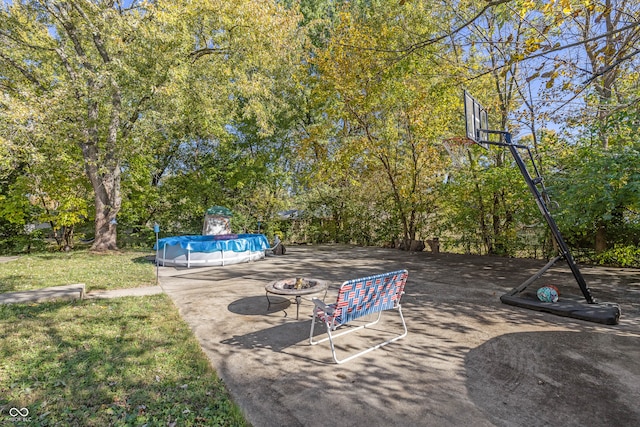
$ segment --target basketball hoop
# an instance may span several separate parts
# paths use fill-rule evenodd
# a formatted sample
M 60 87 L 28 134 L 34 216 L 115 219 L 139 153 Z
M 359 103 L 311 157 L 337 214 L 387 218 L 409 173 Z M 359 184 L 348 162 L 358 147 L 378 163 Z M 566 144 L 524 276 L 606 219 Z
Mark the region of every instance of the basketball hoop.
M 464 152 L 468 152 L 469 143 L 463 140 L 471 140 L 487 149 L 491 145 L 504 147 L 508 148 L 530 191 L 534 197 L 541 214 L 545 219 L 553 235 L 559 254 L 540 270 L 520 285 L 500 297 L 501 301 L 506 304 L 594 322 L 612 325 L 618 324 L 620 315 L 620 308 L 618 304 L 612 303 L 596 303 L 587 284 L 578 267 L 572 255 L 570 250 L 549 210 L 549 201 L 543 181 L 530 150 L 527 146 L 512 143 L 512 134 L 507 131 L 493 130 L 489 129 L 487 110 L 465 91 L 464 98 L 466 129 L 466 138 L 452 138 L 444 141 L 444 145 L 455 164 L 461 164 Z M 558 261 L 564 257 L 586 301 L 586 306 L 574 301 L 561 301 L 553 302 L 557 296 L 540 294 L 531 299 L 524 292 L 528 286 L 538 279 Z M 525 162 L 521 156 L 519 150 L 526 150 L 532 163 L 535 173 L 533 177 L 529 171 Z M 489 135 L 499 135 L 504 142 L 489 142 Z
M 465 118 L 466 136 L 485 148 L 489 148 L 486 142 L 488 139 L 488 111 L 465 90 L 464 93 L 464 106 Z
M 443 145 L 450 157 L 455 168 L 459 168 L 463 166 L 466 162 L 467 158 L 467 154 L 470 147 L 476 143 L 475 141 L 465 136 L 466 137 L 455 137 L 447 138 L 443 140 Z

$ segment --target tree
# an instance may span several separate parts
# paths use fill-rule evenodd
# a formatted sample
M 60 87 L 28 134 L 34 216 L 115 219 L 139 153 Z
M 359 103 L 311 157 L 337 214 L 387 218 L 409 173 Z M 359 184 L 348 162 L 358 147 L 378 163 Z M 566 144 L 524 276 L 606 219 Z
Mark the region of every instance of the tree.
M 546 14 L 546 25 L 557 27 L 554 46 L 566 46 L 562 56 L 545 55 L 554 70 L 550 76 L 557 79 L 559 84 L 553 84 L 553 79 L 546 84 L 554 92 L 556 98 L 567 99 L 562 105 L 566 106 L 570 100 L 579 107 L 564 112 L 565 122 L 582 131 L 582 135 L 574 131 L 573 138 L 577 147 L 586 145 L 585 149 L 578 149 L 575 154 L 584 156 L 584 161 L 573 162 L 571 176 L 593 178 L 593 184 L 587 188 L 580 188 L 580 183 L 575 183 L 576 191 L 567 194 L 576 205 L 593 204 L 590 208 L 584 209 L 580 212 L 597 212 L 604 208 L 610 212 L 625 210 L 630 201 L 611 196 L 611 191 L 604 191 L 598 183 L 603 175 L 593 175 L 593 171 L 600 167 L 609 170 L 606 159 L 621 158 L 614 154 L 610 155 L 604 152 L 595 156 L 596 144 L 604 151 L 612 149 L 619 154 L 621 148 L 634 146 L 633 125 L 629 126 L 629 119 L 637 115 L 638 93 L 637 89 L 638 43 L 640 39 L 640 4 L 636 1 L 619 1 L 611 0 L 584 2 L 564 0 L 544 5 L 541 10 Z M 596 233 L 587 233 L 593 237 L 596 252 L 604 252 L 610 245 L 610 241 L 616 241 L 616 231 L 620 227 L 611 220 L 619 216 L 608 213 L 591 216 Z M 618 200 L 619 205 L 609 211 L 609 204 L 612 199 Z M 573 197 L 580 193 L 584 199 L 578 203 Z M 542 52 L 550 47 L 539 46 Z M 608 188 L 617 187 L 613 184 L 604 186 Z
M 558 162 L 559 172 L 552 181 L 554 190 L 564 202 L 558 216 L 559 220 L 568 230 L 567 237 L 576 245 L 592 242 L 598 231 L 598 224 L 606 224 L 607 234 L 609 244 L 607 248 L 595 249 L 599 254 L 617 245 L 626 246 L 636 246 L 640 240 L 640 230 L 638 226 L 640 211 L 640 154 L 638 150 L 639 144 L 636 136 L 635 147 L 624 147 L 614 146 L 607 150 L 597 146 L 584 146 L 577 149 L 566 149 L 558 153 Z
M 160 64 L 171 45 L 164 47 L 153 35 L 154 11 L 143 7 L 135 1 L 127 9 L 118 3 L 92 2 L 25 2 L 12 2 L 1 15 L 3 54 L 0 58 L 4 78 L 10 81 L 12 96 L 24 96 L 26 105 L 47 105 L 46 111 L 34 111 L 27 120 L 33 127 L 50 129 L 53 139 L 73 144 L 81 150 L 85 173 L 93 188 L 95 208 L 95 250 L 116 249 L 116 218 L 121 206 L 121 164 L 133 126 L 145 109 L 156 88 L 166 82 L 168 63 Z M 140 55 L 155 50 L 153 55 Z
M 190 57 L 189 67 L 176 74 L 171 94 L 154 103 L 153 113 L 141 118 L 139 125 L 144 128 L 146 137 L 153 141 L 153 149 L 145 152 L 138 164 L 149 162 L 155 172 L 144 179 L 143 167 L 136 167 L 136 190 L 128 193 L 127 207 L 133 207 L 133 199 L 143 205 L 148 201 L 156 219 L 162 223 L 165 231 L 197 232 L 201 224 L 203 212 L 212 205 L 219 204 L 231 208 L 235 214 L 234 227 L 254 229 L 260 217 L 265 224 L 278 204 L 291 140 L 290 123 L 298 113 L 295 72 L 301 61 L 301 47 L 306 40 L 298 32 L 298 16 L 294 10 L 286 10 L 271 2 L 248 2 L 222 2 L 189 11 L 190 15 L 185 18 L 190 30 L 203 45 L 197 45 Z M 136 218 L 143 218 L 146 211 L 138 206 Z M 229 27 L 229 32 L 210 30 Z
M 441 138 L 450 134 L 456 106 L 461 104 L 449 75 L 434 68 L 436 54 L 397 61 L 393 52 L 419 29 L 423 32 L 435 29 L 438 21 L 429 19 L 430 6 L 424 2 L 414 2 L 404 8 L 384 2 L 356 2 L 344 5 L 327 46 L 316 50 L 312 62 L 321 80 L 314 95 L 326 100 L 326 125 L 331 131 L 316 130 L 306 142 L 309 152 L 323 160 L 318 169 L 326 173 L 313 175 L 326 182 L 368 186 L 372 203 L 386 200 L 384 204 L 378 205 L 381 217 L 391 216 L 398 226 L 396 235 L 387 238 L 400 238 L 408 243 L 427 230 L 429 220 L 437 206 L 435 189 L 444 177 Z M 446 56 L 446 52 L 439 51 L 438 55 Z
M 603 148 L 607 149 L 610 145 L 610 138 L 615 132 L 616 112 L 628 108 L 638 102 L 637 94 L 629 92 L 630 86 L 624 83 L 629 72 L 635 75 L 634 65 L 638 65 L 640 34 L 640 3 L 632 0 L 619 1 L 613 0 L 606 0 L 597 2 L 575 2 L 563 1 L 565 12 L 569 12 L 566 21 L 562 26 L 564 36 L 580 42 L 581 52 L 577 53 L 575 61 L 565 61 L 559 66 L 571 75 L 579 75 L 582 81 L 581 85 L 573 86 L 575 91 L 584 89 L 586 106 L 585 113 L 586 123 L 595 119 L 599 125 L 593 128 Z M 583 64 L 587 64 L 586 70 Z
M 108 250 L 117 248 L 116 219 L 122 205 L 122 172 L 128 158 L 144 151 L 146 145 L 140 124 L 141 120 L 163 121 L 153 113 L 163 111 L 158 106 L 169 99 L 178 98 L 191 68 L 206 69 L 205 77 L 218 76 L 224 87 L 235 86 L 235 91 L 228 90 L 214 98 L 226 104 L 232 96 L 242 96 L 246 99 L 245 114 L 255 117 L 266 133 L 271 129 L 269 105 L 273 105 L 275 95 L 270 89 L 270 75 L 261 72 L 261 67 L 252 68 L 270 54 L 293 55 L 286 47 L 296 29 L 297 15 L 269 1 L 215 2 L 141 2 L 135 0 L 124 4 L 119 1 L 81 1 L 57 2 L 21 1 L 8 4 L 0 16 L 0 72 L 11 99 L 6 104 L 9 114 L 14 114 L 15 98 L 26 105 L 43 107 L 41 112 L 35 110 L 24 121 L 31 126 L 52 131 L 51 139 L 67 142 L 69 150 L 80 148 L 85 172 L 93 190 L 95 209 L 95 250 Z M 216 113 L 205 106 L 194 111 L 179 111 L 187 115 Z
M 631 139 L 618 136 L 630 129 L 624 122 L 635 113 L 638 98 L 633 84 L 638 55 L 637 42 L 640 35 L 639 5 L 637 1 L 615 1 L 611 0 L 583 2 L 564 0 L 541 2 L 513 0 L 483 3 L 477 8 L 460 6 L 463 2 L 454 4 L 461 12 L 458 20 L 437 35 L 406 46 L 403 50 L 406 54 L 417 52 L 448 37 L 463 40 L 470 33 L 482 36 L 487 25 L 475 25 L 483 21 L 498 23 L 500 28 L 521 29 L 509 35 L 502 33 L 495 39 L 484 36 L 483 41 L 489 49 L 489 58 L 497 58 L 496 53 L 503 58 L 472 71 L 477 79 L 487 75 L 504 77 L 504 85 L 496 85 L 496 98 L 500 98 L 502 107 L 507 107 L 514 99 L 505 79 L 511 75 L 520 99 L 526 107 L 523 121 L 514 115 L 516 105 L 500 109 L 503 129 L 515 119 L 524 123 L 530 128 L 534 149 L 538 149 L 540 135 L 545 127 L 536 126 L 539 119 L 555 115 L 562 128 L 568 129 L 575 144 L 583 144 L 585 140 L 577 138 L 581 129 L 596 137 L 606 151 L 613 140 L 629 146 Z M 597 252 L 607 249 L 608 225 L 606 214 L 596 224 L 595 245 Z M 517 70 L 526 66 L 529 70 L 521 76 L 517 76 Z M 587 200 L 601 200 L 596 193 Z M 583 162 L 582 166 L 590 169 L 594 166 Z M 476 53 L 472 47 L 468 52 Z M 586 172 L 577 175 L 588 176 Z

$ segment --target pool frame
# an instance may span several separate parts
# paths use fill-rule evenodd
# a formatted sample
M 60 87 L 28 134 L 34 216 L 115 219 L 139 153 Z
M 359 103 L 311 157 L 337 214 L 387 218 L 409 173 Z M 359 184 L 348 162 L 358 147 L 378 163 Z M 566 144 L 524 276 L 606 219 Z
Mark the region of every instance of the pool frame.
M 268 241 L 264 235 L 256 234 L 242 234 L 233 239 L 220 239 L 215 236 L 179 236 L 161 239 L 156 247 L 156 264 L 162 266 L 194 267 L 205 266 L 222 266 L 265 259 L 265 250 L 269 249 Z M 225 248 L 230 241 L 240 241 L 255 238 L 252 244 L 247 245 L 250 249 L 243 251 L 236 251 Z M 191 237 L 194 243 L 205 241 L 213 246 L 204 250 L 194 250 L 189 242 Z M 173 239 L 177 243 L 169 244 L 165 241 Z

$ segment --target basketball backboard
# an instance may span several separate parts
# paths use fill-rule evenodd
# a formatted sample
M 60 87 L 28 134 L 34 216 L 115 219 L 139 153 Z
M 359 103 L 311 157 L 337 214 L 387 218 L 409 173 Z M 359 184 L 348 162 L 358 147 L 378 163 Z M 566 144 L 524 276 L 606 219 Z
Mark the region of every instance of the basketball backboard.
M 466 134 L 467 137 L 485 148 L 489 148 L 487 143 L 489 134 L 486 132 L 488 129 L 488 115 L 486 109 L 482 107 L 465 89 L 464 94 L 464 108 L 465 112 Z

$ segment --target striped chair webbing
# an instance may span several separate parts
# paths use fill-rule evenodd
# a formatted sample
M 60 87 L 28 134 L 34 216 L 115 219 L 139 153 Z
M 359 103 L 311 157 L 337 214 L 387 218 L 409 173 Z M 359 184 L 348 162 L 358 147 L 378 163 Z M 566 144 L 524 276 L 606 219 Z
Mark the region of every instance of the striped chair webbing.
M 336 325 L 345 324 L 357 318 L 370 314 L 397 307 L 404 290 L 408 274 L 406 270 L 401 270 L 347 281 L 341 286 L 336 303 L 331 305 L 335 307 L 333 317 Z

